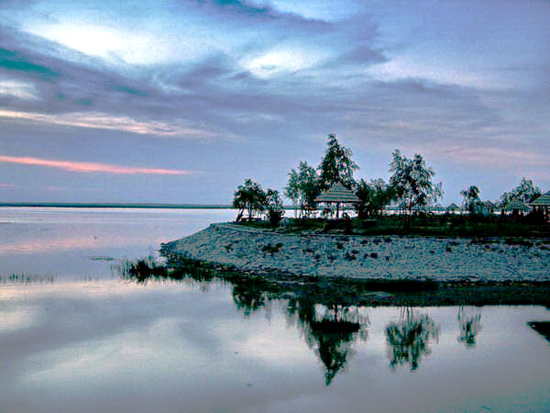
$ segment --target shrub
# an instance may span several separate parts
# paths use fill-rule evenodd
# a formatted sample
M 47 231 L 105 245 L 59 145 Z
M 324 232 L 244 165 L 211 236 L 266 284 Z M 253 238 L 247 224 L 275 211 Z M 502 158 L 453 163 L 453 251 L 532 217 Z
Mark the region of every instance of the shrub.
M 282 248 L 284 244 L 279 242 L 275 245 L 269 244 L 263 246 L 262 250 L 266 253 L 271 253 L 271 254 L 279 252 L 281 248 Z

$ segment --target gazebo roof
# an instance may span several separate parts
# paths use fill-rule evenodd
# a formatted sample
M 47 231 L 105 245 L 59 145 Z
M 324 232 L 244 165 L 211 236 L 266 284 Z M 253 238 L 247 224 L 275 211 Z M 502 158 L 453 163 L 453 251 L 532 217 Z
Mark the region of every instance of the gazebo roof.
M 550 191 L 538 198 L 534 201 L 530 203 L 530 205 L 535 206 L 544 206 L 549 207 L 550 205 Z
M 456 203 L 452 203 L 445 209 L 448 210 L 459 210 L 461 209 Z
M 328 189 L 320 194 L 315 198 L 315 202 L 352 203 L 357 203 L 361 202 L 354 192 L 350 190 L 343 186 L 340 182 L 336 182 Z
M 522 210 L 524 211 L 529 210 L 529 207 L 524 203 L 517 199 L 514 199 L 508 203 L 506 207 L 506 209 L 511 210 Z

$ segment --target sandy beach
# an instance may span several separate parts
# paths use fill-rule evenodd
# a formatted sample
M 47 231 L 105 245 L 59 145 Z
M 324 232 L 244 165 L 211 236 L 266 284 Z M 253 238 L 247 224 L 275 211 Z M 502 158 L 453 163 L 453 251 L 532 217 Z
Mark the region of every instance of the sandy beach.
M 327 234 L 286 234 L 225 223 L 211 225 L 207 228 L 188 237 L 164 245 L 168 252 L 192 259 L 230 266 L 237 270 L 256 274 L 275 273 L 300 276 L 338 277 L 351 279 L 416 280 L 430 279 L 439 282 L 469 281 L 474 282 L 523 282 L 550 281 L 550 240 L 533 240 L 529 243 L 511 243 L 504 239 L 437 238 L 433 237 L 367 236 Z

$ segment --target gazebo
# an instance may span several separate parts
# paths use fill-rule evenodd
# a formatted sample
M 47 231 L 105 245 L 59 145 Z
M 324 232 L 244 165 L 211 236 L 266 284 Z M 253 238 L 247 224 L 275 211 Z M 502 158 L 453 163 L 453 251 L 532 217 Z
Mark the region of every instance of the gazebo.
M 461 209 L 456 203 L 452 203 L 444 210 L 448 213 L 450 213 L 454 214 L 461 210 Z
M 506 206 L 505 204 L 505 209 L 509 211 L 512 211 L 512 216 L 515 217 L 522 216 L 526 214 L 528 212 L 530 208 L 526 204 L 521 201 L 517 199 L 512 199 Z
M 534 201 L 529 204 L 537 210 L 541 210 L 542 211 L 545 218 L 547 220 L 550 216 L 550 191 L 538 198 Z
M 340 204 L 355 204 L 361 202 L 354 192 L 348 189 L 342 184 L 339 182 L 335 182 L 325 191 L 320 194 L 315 198 L 315 202 L 317 203 L 336 204 L 336 218 L 339 219 L 339 214 Z

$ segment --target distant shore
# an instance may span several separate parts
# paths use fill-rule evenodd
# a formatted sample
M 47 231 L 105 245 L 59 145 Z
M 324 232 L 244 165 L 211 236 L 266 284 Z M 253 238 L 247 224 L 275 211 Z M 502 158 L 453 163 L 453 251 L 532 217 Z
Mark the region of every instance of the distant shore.
M 129 209 L 134 208 L 138 209 L 142 208 L 157 209 L 233 209 L 233 207 L 229 205 L 205 204 L 168 204 L 146 203 L 135 203 L 130 204 L 120 203 L 39 203 L 7 203 L 0 203 L 0 207 L 26 207 L 31 208 L 35 207 L 50 208 L 127 208 Z

